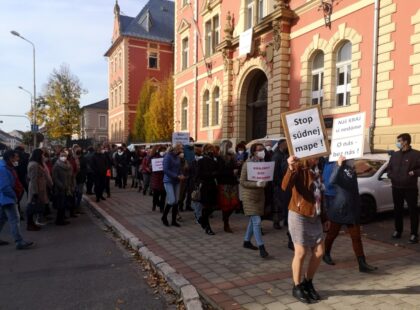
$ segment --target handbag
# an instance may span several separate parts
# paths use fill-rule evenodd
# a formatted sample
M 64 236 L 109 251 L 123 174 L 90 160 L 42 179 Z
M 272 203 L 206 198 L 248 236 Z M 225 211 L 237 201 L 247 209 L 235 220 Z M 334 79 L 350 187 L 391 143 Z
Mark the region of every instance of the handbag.
M 202 183 L 198 184 L 192 192 L 191 194 L 191 198 L 192 200 L 197 202 L 201 201 L 201 190 L 202 184 L 200 184 Z

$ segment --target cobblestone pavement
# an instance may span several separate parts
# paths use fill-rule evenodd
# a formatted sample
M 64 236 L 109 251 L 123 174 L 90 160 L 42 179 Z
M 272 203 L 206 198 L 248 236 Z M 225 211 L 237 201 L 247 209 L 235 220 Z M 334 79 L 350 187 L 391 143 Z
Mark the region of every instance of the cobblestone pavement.
M 242 248 L 243 237 L 247 224 L 247 218 L 241 214 L 233 214 L 231 220 L 232 234 L 224 233 L 220 212 L 216 211 L 210 221 L 216 236 L 209 236 L 195 223 L 191 212 L 182 212 L 181 228 L 162 226 L 159 211 L 152 211 L 151 197 L 145 196 L 130 189 L 125 190 L 115 189 L 111 198 L 97 204 L 138 237 L 150 250 L 165 260 L 195 286 L 208 301 L 222 309 L 265 309 L 270 310 L 295 309 L 420 309 L 420 272 L 419 245 L 408 245 L 402 238 L 399 245 L 389 240 L 392 229 L 392 217 L 384 218 L 365 227 L 363 240 L 367 261 L 380 269 L 373 274 L 363 274 L 358 271 L 349 236 L 341 232 L 334 245 L 332 255 L 337 264 L 333 267 L 322 263 L 314 282 L 324 300 L 316 304 L 305 305 L 295 300 L 291 295 L 292 284 L 290 266 L 293 252 L 287 249 L 286 230 L 273 230 L 271 221 L 263 221 L 264 240 L 271 259 L 261 259 L 256 251 L 252 251 Z

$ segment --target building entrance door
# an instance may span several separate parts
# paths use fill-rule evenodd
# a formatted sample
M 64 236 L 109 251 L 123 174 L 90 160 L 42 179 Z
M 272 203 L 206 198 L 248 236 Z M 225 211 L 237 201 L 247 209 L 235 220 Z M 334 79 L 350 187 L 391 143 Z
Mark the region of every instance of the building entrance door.
M 265 137 L 267 134 L 267 105 L 268 83 L 266 76 L 262 71 L 258 70 L 250 83 L 250 87 L 248 88 L 247 113 L 247 139 L 248 141 Z

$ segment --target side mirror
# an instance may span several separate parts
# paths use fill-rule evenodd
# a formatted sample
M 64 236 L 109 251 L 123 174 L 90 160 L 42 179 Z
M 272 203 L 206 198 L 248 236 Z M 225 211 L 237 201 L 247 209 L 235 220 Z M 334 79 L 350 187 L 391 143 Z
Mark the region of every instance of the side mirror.
M 385 172 L 381 175 L 380 180 L 389 180 L 389 178 L 387 172 Z

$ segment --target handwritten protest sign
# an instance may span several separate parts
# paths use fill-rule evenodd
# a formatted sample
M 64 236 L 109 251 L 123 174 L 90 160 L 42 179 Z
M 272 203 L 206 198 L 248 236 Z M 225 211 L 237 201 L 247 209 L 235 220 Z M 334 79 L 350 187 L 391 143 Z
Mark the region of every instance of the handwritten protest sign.
M 248 180 L 251 181 L 271 181 L 273 180 L 273 176 L 275 164 L 275 162 L 248 162 L 247 165 L 247 170 Z
M 359 158 L 363 155 L 364 147 L 365 112 L 357 114 L 334 119 L 333 124 L 331 147 L 331 153 L 329 159 L 331 161 L 337 161 L 340 155 L 342 155 L 349 159 Z
M 301 159 L 306 158 L 316 157 L 329 155 L 330 152 L 324 123 L 321 114 L 320 107 L 318 105 L 284 113 L 281 116 L 283 125 L 288 143 L 290 154 L 296 156 Z
M 152 171 L 154 172 L 163 171 L 163 158 L 155 158 L 151 160 L 152 164 Z
M 172 135 L 172 144 L 174 145 L 178 143 L 185 145 L 189 144 L 189 139 L 190 135 L 189 132 L 174 132 Z

